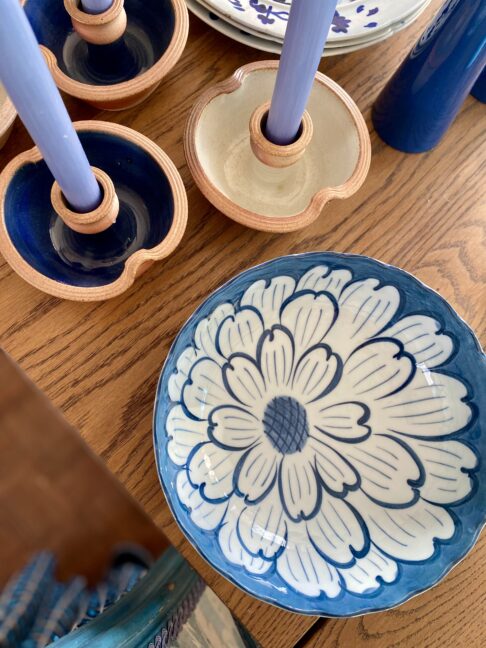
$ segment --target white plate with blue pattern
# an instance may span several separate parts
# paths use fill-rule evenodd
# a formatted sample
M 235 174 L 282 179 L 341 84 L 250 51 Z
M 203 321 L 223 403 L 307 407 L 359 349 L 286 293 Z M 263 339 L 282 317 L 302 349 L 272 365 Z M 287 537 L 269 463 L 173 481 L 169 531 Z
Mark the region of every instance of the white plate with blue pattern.
M 329 34 L 327 43 L 340 42 L 344 45 L 347 39 L 368 38 L 375 32 L 385 29 L 417 12 L 427 0 L 339 0 Z M 203 4 L 220 16 L 241 28 L 281 42 L 284 37 L 292 0 L 201 0 Z
M 471 549 L 485 521 L 486 360 L 472 331 L 440 296 L 403 271 L 365 257 L 332 253 L 315 253 L 278 258 L 244 272 L 213 293 L 186 322 L 169 352 L 158 386 L 154 423 L 154 440 L 160 481 L 176 521 L 203 557 L 231 581 L 255 597 L 293 611 L 328 616 L 350 616 L 389 608 L 434 585 Z

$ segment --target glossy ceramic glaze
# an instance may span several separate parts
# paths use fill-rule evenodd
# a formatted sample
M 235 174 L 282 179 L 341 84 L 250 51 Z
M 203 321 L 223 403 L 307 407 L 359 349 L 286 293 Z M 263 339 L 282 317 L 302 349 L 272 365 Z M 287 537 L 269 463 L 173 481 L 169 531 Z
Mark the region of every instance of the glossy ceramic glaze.
M 427 1 L 425 0 L 339 0 L 328 38 L 328 42 L 345 42 L 348 38 L 365 37 L 369 34 L 386 28 L 414 13 Z M 292 0 L 199 0 L 201 4 L 240 27 L 280 40 L 284 37 Z
M 484 451 L 486 360 L 471 330 L 440 296 L 406 273 L 365 257 L 327 253 L 282 257 L 246 271 L 213 293 L 185 324 L 168 355 L 158 387 L 154 421 L 156 457 L 162 486 L 177 522 L 201 554 L 226 577 L 256 597 L 298 612 L 336 616 L 353 615 L 393 607 L 436 583 L 470 550 L 485 520 L 486 502 Z
M 319 216 L 325 204 L 333 198 L 346 198 L 355 192 L 365 180 L 370 164 L 371 146 L 365 121 L 351 98 L 333 81 L 318 72 L 307 108 L 313 125 L 312 139 L 297 163 L 287 168 L 273 168 L 263 163 L 253 152 L 250 137 L 250 119 L 255 110 L 271 98 L 276 76 L 278 61 L 262 61 L 243 66 L 229 79 L 207 90 L 196 103 L 190 116 L 185 136 L 185 151 L 189 167 L 199 187 L 209 200 L 228 216 L 249 227 L 276 232 L 287 232 L 306 226 Z
M 273 53 L 280 54 L 282 47 L 282 41 L 274 39 L 249 28 L 241 29 L 236 22 L 222 15 L 218 15 L 196 0 L 185 0 L 190 11 L 204 22 L 219 32 L 236 41 L 258 50 Z M 422 6 L 414 13 L 388 27 L 371 31 L 359 37 L 351 37 L 343 42 L 341 41 L 327 40 L 323 53 L 323 57 L 338 55 L 344 55 L 373 45 L 389 38 L 414 22 L 428 5 L 431 0 L 426 0 Z
M 137 104 L 153 91 L 178 60 L 184 48 L 187 37 L 188 23 L 187 11 L 182 0 L 126 0 L 124 4 L 128 22 L 123 37 L 111 44 L 99 45 L 87 43 L 73 28 L 70 17 L 63 4 L 57 0 L 26 0 L 25 9 L 39 43 L 43 46 L 47 61 L 58 86 L 63 90 L 98 107 L 116 110 Z
M 128 288 L 139 274 L 155 261 L 168 255 L 177 246 L 184 231 L 187 217 L 187 200 L 180 176 L 168 157 L 148 139 L 124 127 L 100 122 L 81 122 L 76 125 L 83 146 L 92 165 L 105 171 L 113 182 L 119 204 L 118 217 L 111 227 L 95 234 L 82 234 L 68 227 L 56 212 L 51 201 L 53 178 L 37 149 L 19 156 L 7 166 L 0 177 L 0 249 L 7 260 L 22 277 L 39 288 L 60 297 L 83 300 L 102 299 L 115 296 Z
M 475 83 L 471 91 L 472 96 L 473 96 L 477 99 L 483 103 L 486 103 L 486 67 L 485 67 Z
M 382 139 L 394 148 L 411 153 L 424 152 L 436 146 L 452 122 L 486 63 L 486 48 L 484 38 L 486 31 L 486 5 L 483 0 L 447 0 L 417 42 L 405 60 L 379 96 L 373 108 L 372 118 L 375 128 Z

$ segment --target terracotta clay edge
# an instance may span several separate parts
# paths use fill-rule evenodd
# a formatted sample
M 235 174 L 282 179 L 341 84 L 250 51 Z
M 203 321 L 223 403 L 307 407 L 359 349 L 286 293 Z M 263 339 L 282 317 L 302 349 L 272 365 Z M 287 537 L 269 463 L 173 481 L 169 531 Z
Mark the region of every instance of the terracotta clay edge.
M 51 189 L 51 200 L 53 208 L 61 219 L 72 229 L 77 232 L 84 234 L 95 234 L 103 231 L 107 229 L 115 222 L 119 212 L 119 203 L 112 180 L 104 171 L 95 167 L 91 168 L 102 190 L 102 200 L 100 205 L 95 209 L 86 213 L 75 212 L 70 208 L 65 199 L 58 183 L 55 180 Z
M 64 0 L 64 5 L 67 12 L 70 16 L 74 28 L 82 38 L 91 43 L 100 45 L 112 43 L 123 35 L 126 28 L 127 20 L 124 8 L 124 0 L 113 0 L 112 5 L 108 9 L 101 13 L 95 14 L 90 14 L 84 11 L 80 7 L 79 0 Z
M 251 116 L 249 125 L 250 135 L 250 142 L 253 152 L 262 163 L 275 168 L 281 168 L 291 166 L 300 159 L 303 155 L 312 138 L 313 132 L 313 127 L 312 120 L 307 110 L 304 113 L 301 126 L 301 131 L 295 141 L 287 145 L 277 145 L 270 141 L 263 132 L 262 125 L 263 120 L 268 113 L 270 106 L 270 101 L 268 101 L 256 108 Z
M 359 143 L 359 155 L 354 171 L 344 184 L 333 187 L 327 187 L 314 194 L 307 207 L 301 212 L 292 216 L 278 217 L 264 216 L 238 206 L 213 184 L 207 176 L 197 154 L 196 145 L 196 134 L 200 118 L 209 103 L 221 94 L 231 94 L 241 86 L 246 76 L 262 70 L 277 70 L 279 61 L 273 60 L 251 62 L 237 69 L 232 76 L 210 88 L 199 97 L 189 117 L 186 127 L 184 139 L 184 148 L 188 165 L 196 183 L 204 196 L 222 212 L 237 222 L 254 229 L 276 233 L 285 233 L 298 230 L 312 223 L 320 214 L 325 204 L 333 198 L 347 198 L 356 192 L 363 183 L 369 170 L 371 159 L 371 142 L 366 123 L 358 107 L 347 93 L 336 83 L 321 73 L 316 73 L 316 81 L 331 90 L 341 101 L 350 114 L 355 125 Z
M 2 104 L 0 108 L 0 148 L 5 144 L 10 134 L 14 122 L 17 115 L 16 110 L 12 102 L 8 96 Z
M 171 0 L 174 11 L 174 31 L 170 42 L 162 57 L 147 71 L 130 80 L 117 84 L 106 86 L 101 85 L 97 86 L 86 84 L 72 79 L 60 69 L 55 56 L 51 50 L 44 46 L 40 46 L 50 70 L 59 88 L 68 94 L 82 100 L 109 107 L 110 104 L 119 103 L 126 99 L 130 105 L 135 105 L 129 101 L 140 96 L 140 102 L 153 91 L 164 77 L 170 72 L 181 56 L 187 41 L 189 26 L 189 16 L 184 0 Z
M 4 202 L 8 187 L 13 177 L 22 166 L 40 161 L 42 157 L 39 149 L 35 147 L 19 155 L 10 162 L 0 174 L 0 251 L 13 270 L 23 279 L 38 289 L 57 297 L 77 301 L 99 301 L 116 297 L 130 288 L 136 278 L 154 262 L 165 258 L 175 250 L 183 236 L 187 224 L 188 206 L 186 191 L 179 172 L 166 153 L 148 138 L 122 125 L 107 122 L 87 120 L 74 123 L 77 131 L 95 131 L 111 134 L 136 144 L 144 150 L 156 161 L 167 177 L 173 196 L 173 214 L 172 223 L 163 241 L 153 248 L 139 250 L 126 260 L 123 272 L 114 282 L 101 286 L 91 287 L 71 286 L 46 277 L 28 264 L 13 245 L 6 227 Z

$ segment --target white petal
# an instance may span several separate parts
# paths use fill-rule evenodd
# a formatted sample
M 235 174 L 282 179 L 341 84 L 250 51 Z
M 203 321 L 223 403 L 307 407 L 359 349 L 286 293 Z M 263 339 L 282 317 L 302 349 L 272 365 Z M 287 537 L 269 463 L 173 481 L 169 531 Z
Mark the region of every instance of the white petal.
M 473 483 L 469 473 L 478 466 L 478 458 L 468 445 L 456 440 L 444 441 L 427 441 L 409 438 L 405 441 L 410 445 L 419 457 L 424 467 L 426 476 L 424 485 L 420 489 L 421 495 L 424 499 L 439 504 L 450 504 L 464 499 L 471 491 Z
M 352 465 L 359 474 L 361 479 L 361 488 L 368 496 L 379 502 L 386 504 L 402 505 L 413 502 L 417 495 L 417 484 L 411 486 L 410 482 L 417 482 L 421 475 L 420 468 L 411 453 L 398 441 L 390 437 L 378 434 L 373 434 L 364 441 L 356 443 L 345 443 L 330 439 L 328 443 L 344 456 Z
M 339 313 L 336 323 L 326 341 L 332 349 L 346 359 L 350 352 L 365 341 L 377 335 L 390 321 L 398 309 L 400 298 L 398 290 L 392 286 L 386 285 L 380 287 L 380 282 L 376 279 L 369 279 L 362 281 L 357 281 L 347 285 L 341 294 L 338 301 Z
M 220 325 L 226 318 L 234 313 L 234 308 L 232 304 L 228 303 L 223 303 L 218 306 L 208 317 L 200 321 L 197 325 L 194 338 L 196 346 L 199 351 L 199 355 L 204 355 L 219 362 L 223 360 L 216 348 L 216 338 Z
M 169 439 L 168 448 L 168 454 L 173 462 L 181 466 L 185 464 L 191 451 L 199 444 L 208 440 L 207 431 L 207 422 L 192 419 L 187 416 L 181 405 L 176 405 L 170 411 L 167 417 L 166 424 L 166 431 L 168 436 L 173 438 Z
M 328 490 L 337 495 L 341 495 L 351 488 L 357 487 L 358 479 L 358 474 L 352 466 L 337 452 L 330 446 L 309 436 L 308 443 L 315 455 L 315 464 L 318 474 Z
M 285 386 L 289 383 L 293 368 L 294 356 L 293 342 L 288 333 L 277 326 L 268 331 L 266 331 L 260 342 L 259 359 L 259 365 L 265 381 L 267 391 L 271 396 L 275 396 L 279 395 L 279 387 Z
M 239 460 L 243 451 L 226 450 L 209 442 L 200 446 L 194 453 L 189 461 L 189 468 L 188 473 L 190 481 L 193 486 L 202 486 L 202 495 L 209 500 L 223 500 L 228 498 L 232 493 L 234 489 L 234 473 Z
M 398 568 L 397 563 L 386 556 L 376 547 L 372 545 L 368 553 L 365 557 L 358 559 L 352 567 L 338 570 L 346 585 L 346 589 L 351 592 L 358 594 L 368 594 L 380 588 L 382 583 L 377 580 L 379 578 L 386 583 L 391 583 L 395 581 L 398 576 Z
M 190 510 L 190 516 L 192 521 L 200 528 L 206 531 L 213 530 L 219 526 L 224 516 L 228 506 L 227 502 L 220 503 L 208 502 L 203 499 L 200 494 L 198 489 L 193 488 L 188 479 L 186 471 L 182 470 L 177 474 L 176 483 L 177 493 L 181 502 Z
M 260 557 L 252 556 L 243 546 L 238 537 L 237 525 L 240 514 L 245 506 L 240 498 L 233 497 L 230 501 L 225 519 L 218 536 L 218 541 L 221 549 L 225 557 L 233 564 L 243 566 L 249 572 L 255 574 L 262 574 L 268 571 L 273 563 Z
M 336 568 L 324 560 L 310 544 L 290 544 L 276 561 L 277 570 L 282 579 L 294 589 L 306 596 L 317 598 L 323 591 L 328 598 L 335 598 L 341 592 L 341 585 Z
M 228 316 L 223 322 L 219 328 L 216 338 L 216 346 L 219 351 L 225 358 L 229 358 L 232 354 L 245 352 L 254 358 L 258 341 L 263 331 L 263 325 L 261 317 L 258 312 L 251 308 L 243 308 L 237 314 Z
M 270 328 L 279 322 L 280 308 L 282 304 L 293 292 L 295 288 L 295 280 L 287 276 L 273 277 L 269 284 L 264 280 L 259 280 L 252 284 L 245 292 L 241 300 L 241 306 L 254 306 L 261 314 L 265 324 L 265 328 Z
M 339 403 L 332 405 L 326 405 L 327 400 L 325 398 L 314 403 L 308 408 L 311 422 L 315 429 L 312 435 L 317 438 L 321 438 L 322 434 L 333 437 L 338 440 L 364 440 L 370 433 L 370 428 L 366 423 L 369 417 L 368 409 L 361 404 L 356 402 L 349 402 Z
M 252 359 L 244 355 L 234 355 L 230 359 L 223 368 L 223 376 L 228 389 L 235 399 L 245 406 L 250 407 L 252 412 L 255 413 L 254 405 L 258 402 L 261 406 L 265 391 L 265 383 L 258 367 Z
M 344 500 L 327 495 L 323 499 L 322 505 L 316 516 L 306 522 L 307 530 L 309 538 L 317 550 L 327 559 L 340 564 L 348 564 L 354 560 L 354 555 L 352 551 L 359 552 L 363 550 L 366 540 L 359 522 L 354 512 Z
M 303 290 L 312 290 L 315 292 L 327 292 L 333 295 L 337 300 L 341 294 L 345 285 L 352 279 L 352 273 L 348 270 L 342 269 L 330 271 L 327 266 L 322 265 L 312 268 L 302 276 L 297 285 L 296 292 Z
M 229 406 L 224 406 L 214 409 L 211 413 L 209 421 L 211 438 L 221 445 L 235 449 L 244 449 L 248 447 L 258 439 L 262 434 L 262 424 L 252 413 L 241 407 Z
M 191 368 L 197 358 L 197 351 L 191 346 L 185 349 L 179 357 L 176 364 L 176 371 L 169 376 L 168 387 L 169 396 L 172 401 L 180 401 L 183 386 L 188 377 Z
M 287 528 L 285 515 L 278 497 L 268 497 L 259 504 L 245 508 L 240 515 L 238 523 L 238 529 L 240 540 L 249 553 L 270 559 L 286 545 Z
M 343 377 L 339 384 L 339 394 L 346 393 L 349 400 L 362 401 L 371 406 L 374 401 L 385 397 L 402 388 L 412 377 L 415 367 L 410 357 L 402 351 L 401 344 L 391 340 L 378 338 L 357 349 L 349 358 L 344 366 Z
M 268 493 L 275 483 L 279 461 L 278 462 L 279 455 L 270 446 L 266 440 L 262 440 L 262 442 L 258 444 L 247 453 L 239 464 L 235 477 L 239 493 L 245 496 L 245 502 L 253 502 L 257 501 Z
M 442 436 L 454 433 L 463 428 L 468 424 L 472 416 L 470 407 L 463 401 L 467 396 L 467 390 L 464 384 L 455 378 L 438 373 L 424 370 L 418 367 L 413 379 L 404 389 L 375 404 L 371 412 L 376 422 L 371 423 L 373 428 L 379 423 L 380 429 L 409 436 L 426 437 Z
M 435 367 L 445 362 L 449 357 L 453 350 L 453 344 L 452 340 L 449 336 L 439 332 L 441 328 L 439 323 L 434 319 L 430 317 L 421 315 L 411 315 L 400 320 L 382 334 L 387 337 L 392 337 L 399 340 L 404 344 L 405 350 L 413 355 L 417 364 L 422 364 L 426 367 L 430 368 Z
M 453 520 L 446 509 L 426 502 L 420 498 L 413 506 L 405 508 L 386 508 L 373 502 L 361 491 L 348 492 L 347 498 L 363 517 L 368 529 L 371 541 L 387 554 L 399 560 L 417 561 L 426 560 L 434 554 L 436 540 L 447 540 L 451 538 L 455 529 Z
M 223 405 L 234 404 L 233 398 L 229 395 L 224 385 L 221 370 L 219 366 L 215 361 L 208 358 L 204 358 L 195 363 L 190 372 L 188 381 L 185 383 L 182 394 L 183 402 L 190 414 L 201 420 L 206 420 L 213 408 Z
M 292 334 L 295 347 L 295 356 L 299 357 L 308 349 L 320 343 L 324 338 L 335 321 L 336 313 L 336 307 L 330 297 L 323 293 L 317 294 L 310 292 L 297 293 L 286 302 L 282 309 L 280 321 Z
M 313 456 L 308 445 L 303 451 L 285 455 L 282 460 L 279 472 L 279 487 L 284 508 L 291 519 L 296 520 L 310 517 L 319 507 L 322 495 L 322 490 L 311 462 Z
M 330 352 L 330 348 L 325 345 L 319 345 L 310 349 L 302 356 L 295 369 L 292 381 L 292 387 L 296 397 L 301 399 L 305 403 L 309 403 L 320 397 L 325 393 L 333 388 L 335 380 L 339 378 L 338 373 L 338 368 L 340 368 L 340 361 L 338 357 Z

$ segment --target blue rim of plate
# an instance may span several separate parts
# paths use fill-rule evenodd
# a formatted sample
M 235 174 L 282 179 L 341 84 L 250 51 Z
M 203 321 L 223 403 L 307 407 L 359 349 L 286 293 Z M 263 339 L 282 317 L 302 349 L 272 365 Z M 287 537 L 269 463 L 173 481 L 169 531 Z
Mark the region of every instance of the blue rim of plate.
M 241 590 L 263 601 L 296 613 L 332 617 L 348 617 L 390 609 L 429 589 L 441 581 L 452 568 L 460 562 L 473 547 L 486 521 L 486 463 L 483 459 L 486 449 L 485 434 L 481 435 L 481 428 L 486 429 L 486 357 L 474 333 L 444 298 L 406 271 L 365 256 L 330 252 L 313 252 L 275 258 L 242 272 L 215 290 L 193 313 L 185 323 L 171 346 L 160 375 L 154 407 L 153 434 L 155 457 L 158 475 L 168 505 L 179 527 L 200 555 L 217 571 Z M 442 323 L 442 331 L 450 335 L 459 346 L 443 366 L 449 375 L 458 376 L 468 387 L 468 404 L 474 403 L 478 412 L 472 423 L 461 435 L 461 440 L 473 442 L 480 461 L 474 472 L 475 486 L 469 499 L 461 504 L 443 506 L 453 517 L 457 529 L 449 540 L 434 540 L 435 551 L 431 558 L 417 562 L 397 561 L 399 571 L 397 579 L 391 584 L 382 583 L 372 594 L 353 594 L 347 591 L 332 599 L 323 594 L 312 598 L 295 591 L 272 570 L 260 577 L 249 574 L 244 569 L 228 561 L 218 547 L 215 532 L 202 531 L 190 518 L 187 509 L 173 494 L 171 486 L 178 471 L 167 455 L 167 437 L 165 433 L 165 422 L 168 411 L 168 380 L 175 368 L 177 359 L 192 340 L 198 322 L 209 315 L 219 303 L 230 301 L 235 303 L 252 283 L 263 278 L 268 282 L 273 276 L 285 274 L 298 279 L 312 266 L 324 264 L 332 270 L 345 267 L 353 271 L 353 281 L 363 278 L 376 278 L 397 288 L 402 300 L 399 310 L 389 324 L 410 313 L 424 313 L 424 303 L 428 304 L 426 313 Z M 279 588 L 285 588 L 286 592 L 279 595 Z M 466 374 L 475 376 L 473 382 Z

